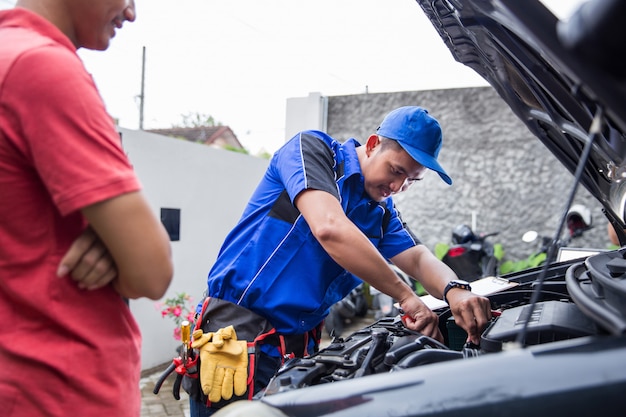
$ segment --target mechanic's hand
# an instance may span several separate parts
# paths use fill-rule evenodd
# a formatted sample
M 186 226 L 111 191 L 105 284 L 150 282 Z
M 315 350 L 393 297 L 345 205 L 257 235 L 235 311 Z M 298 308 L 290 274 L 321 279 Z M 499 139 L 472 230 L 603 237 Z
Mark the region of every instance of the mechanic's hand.
M 247 387 L 247 375 L 248 359 L 247 344 L 245 340 L 238 340 L 233 325 L 203 335 L 202 329 L 194 331 L 192 347 L 200 350 L 200 380 L 203 392 L 208 396 L 210 401 L 214 403 L 222 399 L 227 400 L 232 398 L 233 393 L 238 396 L 245 394 Z
M 491 320 L 491 311 L 489 299 L 475 294 L 469 291 L 461 289 L 453 289 L 448 292 L 447 298 L 456 324 L 465 330 L 468 335 L 468 340 L 477 345 L 480 345 L 480 336 Z
M 429 308 L 415 295 L 402 302 L 401 307 L 405 314 L 403 317 L 404 324 L 410 329 L 421 333 L 443 343 L 444 339 L 439 328 L 439 323 L 438 316 Z
M 78 288 L 89 290 L 94 290 L 106 286 L 117 277 L 117 271 L 116 266 L 112 258 L 107 249 L 93 230 L 89 226 L 72 244 L 69 249 L 61 260 L 57 272 L 57 276 L 61 277 L 65 276 L 69 273 L 72 279 L 77 282 Z

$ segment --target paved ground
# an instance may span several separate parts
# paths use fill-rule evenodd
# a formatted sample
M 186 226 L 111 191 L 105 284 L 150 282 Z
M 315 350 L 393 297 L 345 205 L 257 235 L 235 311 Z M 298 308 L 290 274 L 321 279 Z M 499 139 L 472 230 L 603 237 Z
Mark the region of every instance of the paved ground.
M 140 380 L 140 384 L 142 395 L 142 400 L 141 417 L 161 417 L 172 416 L 189 417 L 189 406 L 187 394 L 181 388 L 180 396 L 180 400 L 176 400 L 172 394 L 172 387 L 176 374 L 172 373 L 169 378 L 165 381 L 157 396 L 153 392 L 156 382 L 169 363 L 163 366 L 152 370 Z
M 141 417 L 168 417 L 172 416 L 181 417 L 189 417 L 189 406 L 187 394 L 181 389 L 180 400 L 175 400 L 172 394 L 172 387 L 175 377 L 175 373 L 172 373 L 162 386 L 158 395 L 154 395 L 153 391 L 156 382 L 164 370 L 169 364 L 164 365 L 145 372 L 142 376 L 140 383 L 142 394 L 142 402 Z M 349 335 L 356 330 L 372 323 L 373 319 L 371 315 L 362 318 L 358 318 L 347 324 L 343 336 Z M 322 339 L 321 346 L 326 347 L 329 341 L 325 334 Z

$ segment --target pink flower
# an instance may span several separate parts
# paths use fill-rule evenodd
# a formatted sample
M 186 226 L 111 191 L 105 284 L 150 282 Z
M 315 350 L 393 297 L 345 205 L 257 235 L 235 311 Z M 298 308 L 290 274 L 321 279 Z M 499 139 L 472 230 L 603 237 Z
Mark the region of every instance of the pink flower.
M 168 317 L 172 319 L 176 327 L 174 330 L 174 337 L 176 340 L 180 340 L 180 326 L 183 320 L 189 320 L 192 324 L 195 314 L 195 309 L 192 302 L 192 298 L 187 293 L 183 292 L 184 293 L 177 293 L 174 297 L 164 300 L 164 302 L 155 304 L 155 308 L 158 305 L 162 318 Z

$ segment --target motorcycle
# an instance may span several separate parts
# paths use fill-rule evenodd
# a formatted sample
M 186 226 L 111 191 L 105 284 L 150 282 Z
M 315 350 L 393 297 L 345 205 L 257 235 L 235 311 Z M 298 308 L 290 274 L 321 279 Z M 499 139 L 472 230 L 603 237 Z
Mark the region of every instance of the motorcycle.
M 436 244 L 434 252 L 437 257 L 451 268 L 460 279 L 471 282 L 484 277 L 497 275 L 500 261 L 504 258 L 504 251 L 502 245 L 497 243 L 493 244 L 487 239 L 500 233 L 496 232 L 484 234 L 476 234 L 467 224 L 460 224 L 455 227 L 452 232 L 452 245 L 441 243 Z

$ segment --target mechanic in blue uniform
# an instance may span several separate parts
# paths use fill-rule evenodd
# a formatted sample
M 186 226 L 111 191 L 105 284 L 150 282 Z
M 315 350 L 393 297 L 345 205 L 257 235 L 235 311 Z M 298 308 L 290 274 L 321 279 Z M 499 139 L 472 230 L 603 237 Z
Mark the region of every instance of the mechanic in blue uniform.
M 239 222 L 227 237 L 208 276 L 208 295 L 242 306 L 269 320 L 279 333 L 290 335 L 305 335 L 323 321 L 332 305 L 344 297 L 363 280 L 397 300 L 407 315 L 406 326 L 441 341 L 437 315 L 426 306 L 409 286 L 402 282 L 388 265 L 387 259 L 409 275 L 419 280 L 431 295 L 447 301 L 458 325 L 468 332 L 468 338 L 475 343 L 491 318 L 489 299 L 475 295 L 464 282 L 459 282 L 453 271 L 434 256 L 411 232 L 394 206 L 392 197 L 423 178 L 428 169 L 436 171 L 446 183 L 451 184 L 451 180 L 437 160 L 442 143 L 442 133 L 438 122 L 424 108 L 408 106 L 396 109 L 387 115 L 375 133 L 362 145 L 353 138 L 342 144 L 321 131 L 304 131 L 296 135 L 275 153 L 264 176 L 249 202 Z M 210 415 L 210 410 L 192 399 L 192 416 Z M 269 361 L 266 384 L 280 362 L 271 360 L 272 352 L 267 352 Z

